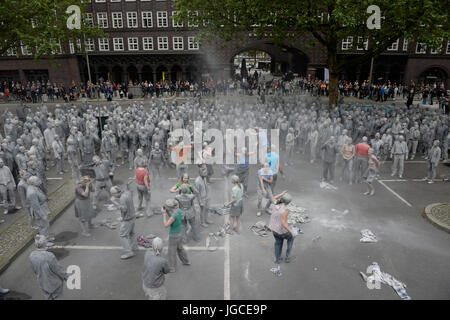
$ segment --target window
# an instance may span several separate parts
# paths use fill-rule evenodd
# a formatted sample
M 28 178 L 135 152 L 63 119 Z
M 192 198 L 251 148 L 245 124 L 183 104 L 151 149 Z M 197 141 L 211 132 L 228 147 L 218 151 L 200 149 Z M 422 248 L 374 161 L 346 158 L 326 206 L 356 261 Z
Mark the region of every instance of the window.
M 417 43 L 416 48 L 416 53 L 419 54 L 425 54 L 426 52 L 426 46 L 421 43 Z
M 430 51 L 431 54 L 437 54 L 442 52 L 443 45 L 442 41 L 443 43 L 443 38 L 439 38 L 439 39 L 441 43 L 440 47 L 437 49 L 435 49 L 431 48 Z
M 108 38 L 100 38 L 98 39 L 99 45 L 99 51 L 109 51 L 109 42 Z
M 450 39 L 448 42 L 447 40 L 447 45 L 446 54 L 450 54 Z
M 96 3 L 104 3 L 107 1 L 105 0 L 95 0 Z
M 153 27 L 152 18 L 152 12 L 150 11 L 143 11 L 142 14 L 142 27 L 145 28 L 149 28 Z
M 358 50 L 368 50 L 368 40 L 367 38 L 364 42 L 363 39 L 363 37 L 358 37 L 357 51 Z
M 29 46 L 25 45 L 22 44 L 21 46 L 21 50 L 23 55 L 31 55 L 32 53 L 32 51 L 31 51 Z
M 137 37 L 132 37 L 134 38 L 128 38 L 128 50 L 133 51 L 137 51 L 139 50 L 138 39 Z
M 108 22 L 107 13 L 105 12 L 100 12 L 98 13 L 97 14 L 97 19 L 98 25 L 102 28 L 108 28 Z
M 173 18 L 174 18 L 175 14 L 176 16 L 176 11 L 172 11 L 172 24 L 174 28 L 177 27 L 183 27 L 183 24 L 181 23 L 176 23 Z
M 157 24 L 158 28 L 164 27 L 168 27 L 168 16 L 166 11 L 158 11 L 157 14 Z
M 199 49 L 199 45 L 195 38 L 196 37 L 188 37 L 188 49 L 191 50 L 197 50 Z
M 350 37 L 346 37 L 348 38 L 342 40 L 342 50 L 348 50 L 352 48 L 353 38 L 351 35 Z
M 198 24 L 193 24 L 190 22 L 188 22 L 188 27 L 198 27 Z M 193 15 L 199 16 L 198 15 L 198 11 L 195 11 Z M 191 12 L 188 12 L 188 15 L 191 16 Z
M 122 12 L 113 12 L 112 14 L 112 18 L 113 28 L 123 28 L 123 25 Z
M 7 51 L 7 55 L 10 56 L 15 56 L 17 55 L 17 51 L 16 48 L 9 48 Z
M 95 49 L 95 44 L 93 39 L 92 39 L 89 38 L 85 40 L 86 51 L 94 51 Z
M 127 24 L 128 28 L 136 28 L 138 27 L 138 23 L 137 12 L 127 12 Z
M 56 54 L 62 54 L 62 50 L 61 45 L 59 41 L 57 43 L 54 39 L 54 41 L 52 41 L 53 46 L 54 44 L 54 48 L 55 49 L 51 50 L 51 53 L 55 55 Z
M 122 0 L 109 0 L 112 2 L 120 2 Z
M 408 49 L 408 39 L 404 38 L 403 45 L 403 51 L 407 51 Z
M 168 37 L 158 37 L 158 50 L 168 50 L 169 46 L 168 43 Z
M 94 22 L 93 21 L 93 14 L 91 13 L 86 13 L 85 16 L 85 20 L 87 25 L 91 27 L 93 27 Z
M 153 38 L 151 37 L 144 37 L 142 38 L 143 42 L 143 50 L 154 50 L 153 43 Z
M 397 41 L 393 43 L 388 47 L 387 48 L 388 51 L 397 51 L 398 49 L 399 39 L 397 39 Z
M 71 41 L 69 41 L 69 50 L 70 54 L 74 54 L 75 52 L 75 47 L 73 42 Z
M 123 38 L 113 38 L 113 45 L 114 51 L 123 51 L 124 49 L 124 45 Z
M 173 37 L 173 50 L 183 50 L 183 37 Z

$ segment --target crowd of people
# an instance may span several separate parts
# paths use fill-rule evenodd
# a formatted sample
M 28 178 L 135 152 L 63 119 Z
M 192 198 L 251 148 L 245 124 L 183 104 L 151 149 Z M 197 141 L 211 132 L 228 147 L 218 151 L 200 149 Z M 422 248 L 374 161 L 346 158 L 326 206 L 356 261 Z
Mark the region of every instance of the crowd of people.
M 114 100 L 132 98 L 155 98 L 171 96 L 195 97 L 200 96 L 233 95 L 240 94 L 261 96 L 270 94 L 281 95 L 296 93 L 307 93 L 313 96 L 329 96 L 329 85 L 328 81 L 303 77 L 294 77 L 287 73 L 282 78 L 266 80 L 264 76 L 259 76 L 256 71 L 254 74 L 241 79 L 217 80 L 213 78 L 196 81 L 180 80 L 174 81 L 160 80 L 153 83 L 149 81 L 137 81 L 126 83 L 116 83 L 112 81 L 102 79 L 96 83 L 84 83 L 76 84 L 73 80 L 70 86 L 49 82 L 32 81 L 25 84 L 18 82 L 0 82 L 0 94 L 4 100 L 19 100 L 37 103 L 49 101 L 62 100 L 66 102 L 75 101 L 81 98 Z M 449 112 L 449 95 L 443 83 L 424 84 L 416 85 L 413 81 L 408 85 L 389 81 L 379 83 L 339 80 L 338 89 L 341 97 L 352 97 L 383 102 L 388 100 L 393 101 L 400 99 L 406 100 L 408 108 L 413 104 L 414 99 L 418 99 L 423 104 L 429 104 L 438 103 L 439 107 Z M 138 94 L 129 92 L 129 87 L 137 87 L 141 89 Z
M 2 131 L 0 155 L 0 188 L 5 214 L 11 213 L 11 208 L 20 209 L 15 200 L 17 191 L 22 206 L 28 211 L 31 227 L 37 230 L 36 249 L 29 258 L 47 299 L 61 298 L 63 283 L 67 276 L 52 253 L 45 249 L 53 245 L 54 237 L 50 231 L 46 172 L 53 167 L 62 175 L 69 166 L 76 185 L 75 211 L 83 236 L 89 237 L 97 211 L 100 193 L 105 191 L 111 198 L 111 202 L 121 214 L 119 237 L 124 250 L 121 259 L 131 259 L 137 249 L 135 222 L 137 215 L 152 217 L 151 202 L 151 190 L 160 186 L 163 166 L 171 166 L 176 172 L 179 182 L 167 191 L 167 198 L 162 207 L 162 225 L 167 228 L 169 236 L 167 258 L 162 255 L 163 240 L 153 238 L 153 249 L 146 252 L 143 276 L 143 290 L 150 299 L 164 299 L 167 293 L 164 287 L 164 274 L 177 271 L 177 254 L 183 265 L 190 265 L 189 255 L 182 246 L 189 241 L 186 231 L 189 225 L 194 242 L 199 240 L 198 226 L 207 229 L 210 225 L 208 209 L 214 188 L 210 179 L 214 172 L 212 139 L 202 140 L 199 157 L 192 165 L 187 161 L 192 145 L 174 136 L 173 131 L 185 128 L 193 137 L 196 130 L 219 129 L 226 138 L 228 128 L 248 130 L 250 136 L 258 134 L 258 143 L 269 148 L 254 176 L 250 176 L 252 149 L 248 145 L 241 149 L 226 145 L 225 149 L 236 157 L 237 164 L 222 164 L 222 174 L 228 178 L 231 191 L 225 204 L 230 210 L 230 222 L 226 232 L 230 235 L 241 232 L 240 224 L 249 190 L 250 180 L 255 182 L 258 199 L 255 205 L 259 217 L 263 211 L 271 214 L 269 226 L 275 238 L 275 262 L 280 264 L 283 241 L 287 240 L 288 246 L 284 262 L 294 261 L 290 254 L 296 233 L 286 222 L 288 211 L 286 207 L 293 199 L 287 191 L 276 194 L 278 176 L 284 174 L 283 168 L 299 166 L 298 161 L 303 158 L 302 167 L 322 160 L 322 183 L 333 185 L 337 179 L 342 183 L 355 184 L 354 191 L 360 191 L 362 182 L 368 186 L 365 195 L 373 196 L 375 192 L 373 182 L 380 174 L 380 169 L 387 160 L 393 159 L 390 174 L 402 178 L 406 161 L 421 157 L 427 160 L 428 183 L 434 183 L 439 163 L 447 160 L 450 139 L 449 116 L 439 109 L 428 110 L 417 105 L 410 108 L 372 104 L 342 104 L 337 108 L 331 109 L 308 97 L 284 87 L 287 94 L 264 99 L 235 101 L 227 99 L 201 100 L 194 96 L 180 101 L 155 100 L 148 102 L 113 102 L 96 108 L 85 103 L 77 107 L 56 105 L 54 112 L 49 112 L 45 104 L 31 108 L 20 104 L 15 115 L 6 109 L 1 116 Z M 119 165 L 127 165 L 137 186 L 138 204 L 136 208 L 129 184 L 114 185 L 114 173 Z M 198 169 L 198 176 L 192 180 L 188 173 L 188 165 Z M 279 141 L 267 133 L 272 129 L 279 129 Z M 99 136 L 98 117 L 107 118 Z M 194 126 L 194 121 L 202 121 L 202 129 Z M 45 264 L 53 266 L 49 269 L 41 266 Z

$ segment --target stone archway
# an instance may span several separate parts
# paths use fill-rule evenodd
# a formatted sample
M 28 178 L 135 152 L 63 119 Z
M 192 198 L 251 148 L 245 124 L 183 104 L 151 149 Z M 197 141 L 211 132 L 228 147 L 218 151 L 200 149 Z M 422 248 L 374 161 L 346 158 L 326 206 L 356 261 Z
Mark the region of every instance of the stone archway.
M 153 76 L 153 70 L 150 66 L 146 65 L 144 65 L 141 72 L 142 76 L 142 81 L 152 82 L 154 81 Z
M 189 65 L 186 69 L 186 80 L 193 82 L 197 81 L 199 77 L 198 72 L 198 71 L 197 67 L 193 66 L 194 65 Z
M 109 70 L 107 66 L 106 66 L 103 65 L 98 68 L 98 77 L 100 82 L 103 81 L 108 81 L 109 77 Z
M 448 73 L 442 68 L 438 66 L 432 66 L 421 72 L 419 76 L 418 81 L 420 83 L 428 84 L 435 83 L 439 83 L 448 81 Z
M 173 65 L 171 69 L 171 81 L 179 81 L 183 80 L 183 75 L 182 68 L 178 65 Z

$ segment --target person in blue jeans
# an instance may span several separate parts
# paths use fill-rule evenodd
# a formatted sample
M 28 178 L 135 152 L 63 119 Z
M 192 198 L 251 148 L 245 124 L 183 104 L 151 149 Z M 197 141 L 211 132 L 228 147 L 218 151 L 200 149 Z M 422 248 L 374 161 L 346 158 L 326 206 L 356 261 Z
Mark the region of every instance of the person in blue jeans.
M 269 227 L 272 231 L 275 239 L 274 249 L 275 253 L 275 263 L 280 264 L 282 260 L 281 255 L 282 253 L 283 243 L 285 239 L 287 242 L 286 257 L 284 261 L 288 263 L 296 259 L 290 255 L 296 235 L 287 223 L 287 219 L 289 211 L 286 206 L 292 201 L 292 197 L 285 191 L 280 194 L 273 197 L 276 204 L 273 207 L 271 216 L 269 224 Z

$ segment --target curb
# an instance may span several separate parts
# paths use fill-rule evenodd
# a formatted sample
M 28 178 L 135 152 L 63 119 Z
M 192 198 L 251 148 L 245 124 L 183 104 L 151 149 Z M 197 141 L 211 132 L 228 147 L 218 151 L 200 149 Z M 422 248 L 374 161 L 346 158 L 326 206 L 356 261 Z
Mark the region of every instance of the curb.
M 0 234 L 0 244 L 2 245 L 6 244 L 6 249 L 0 248 L 0 273 L 2 273 L 14 260 L 20 254 L 32 243 L 37 231 L 33 229 L 31 229 L 29 225 L 28 214 L 25 214 L 19 217 L 4 230 Z M 75 198 L 74 189 L 71 183 L 72 179 L 68 179 L 49 195 L 50 200 L 48 204 L 50 210 L 49 219 L 50 225 L 64 212 L 66 208 L 72 204 Z M 9 247 L 7 243 L 13 244 Z
M 448 210 L 450 211 L 450 203 L 434 203 L 425 207 L 423 211 L 422 216 L 430 223 L 439 229 L 440 229 L 449 233 L 450 233 L 450 226 L 444 224 L 437 219 L 436 219 L 432 210 L 434 208 L 440 206 L 448 206 L 449 208 Z

